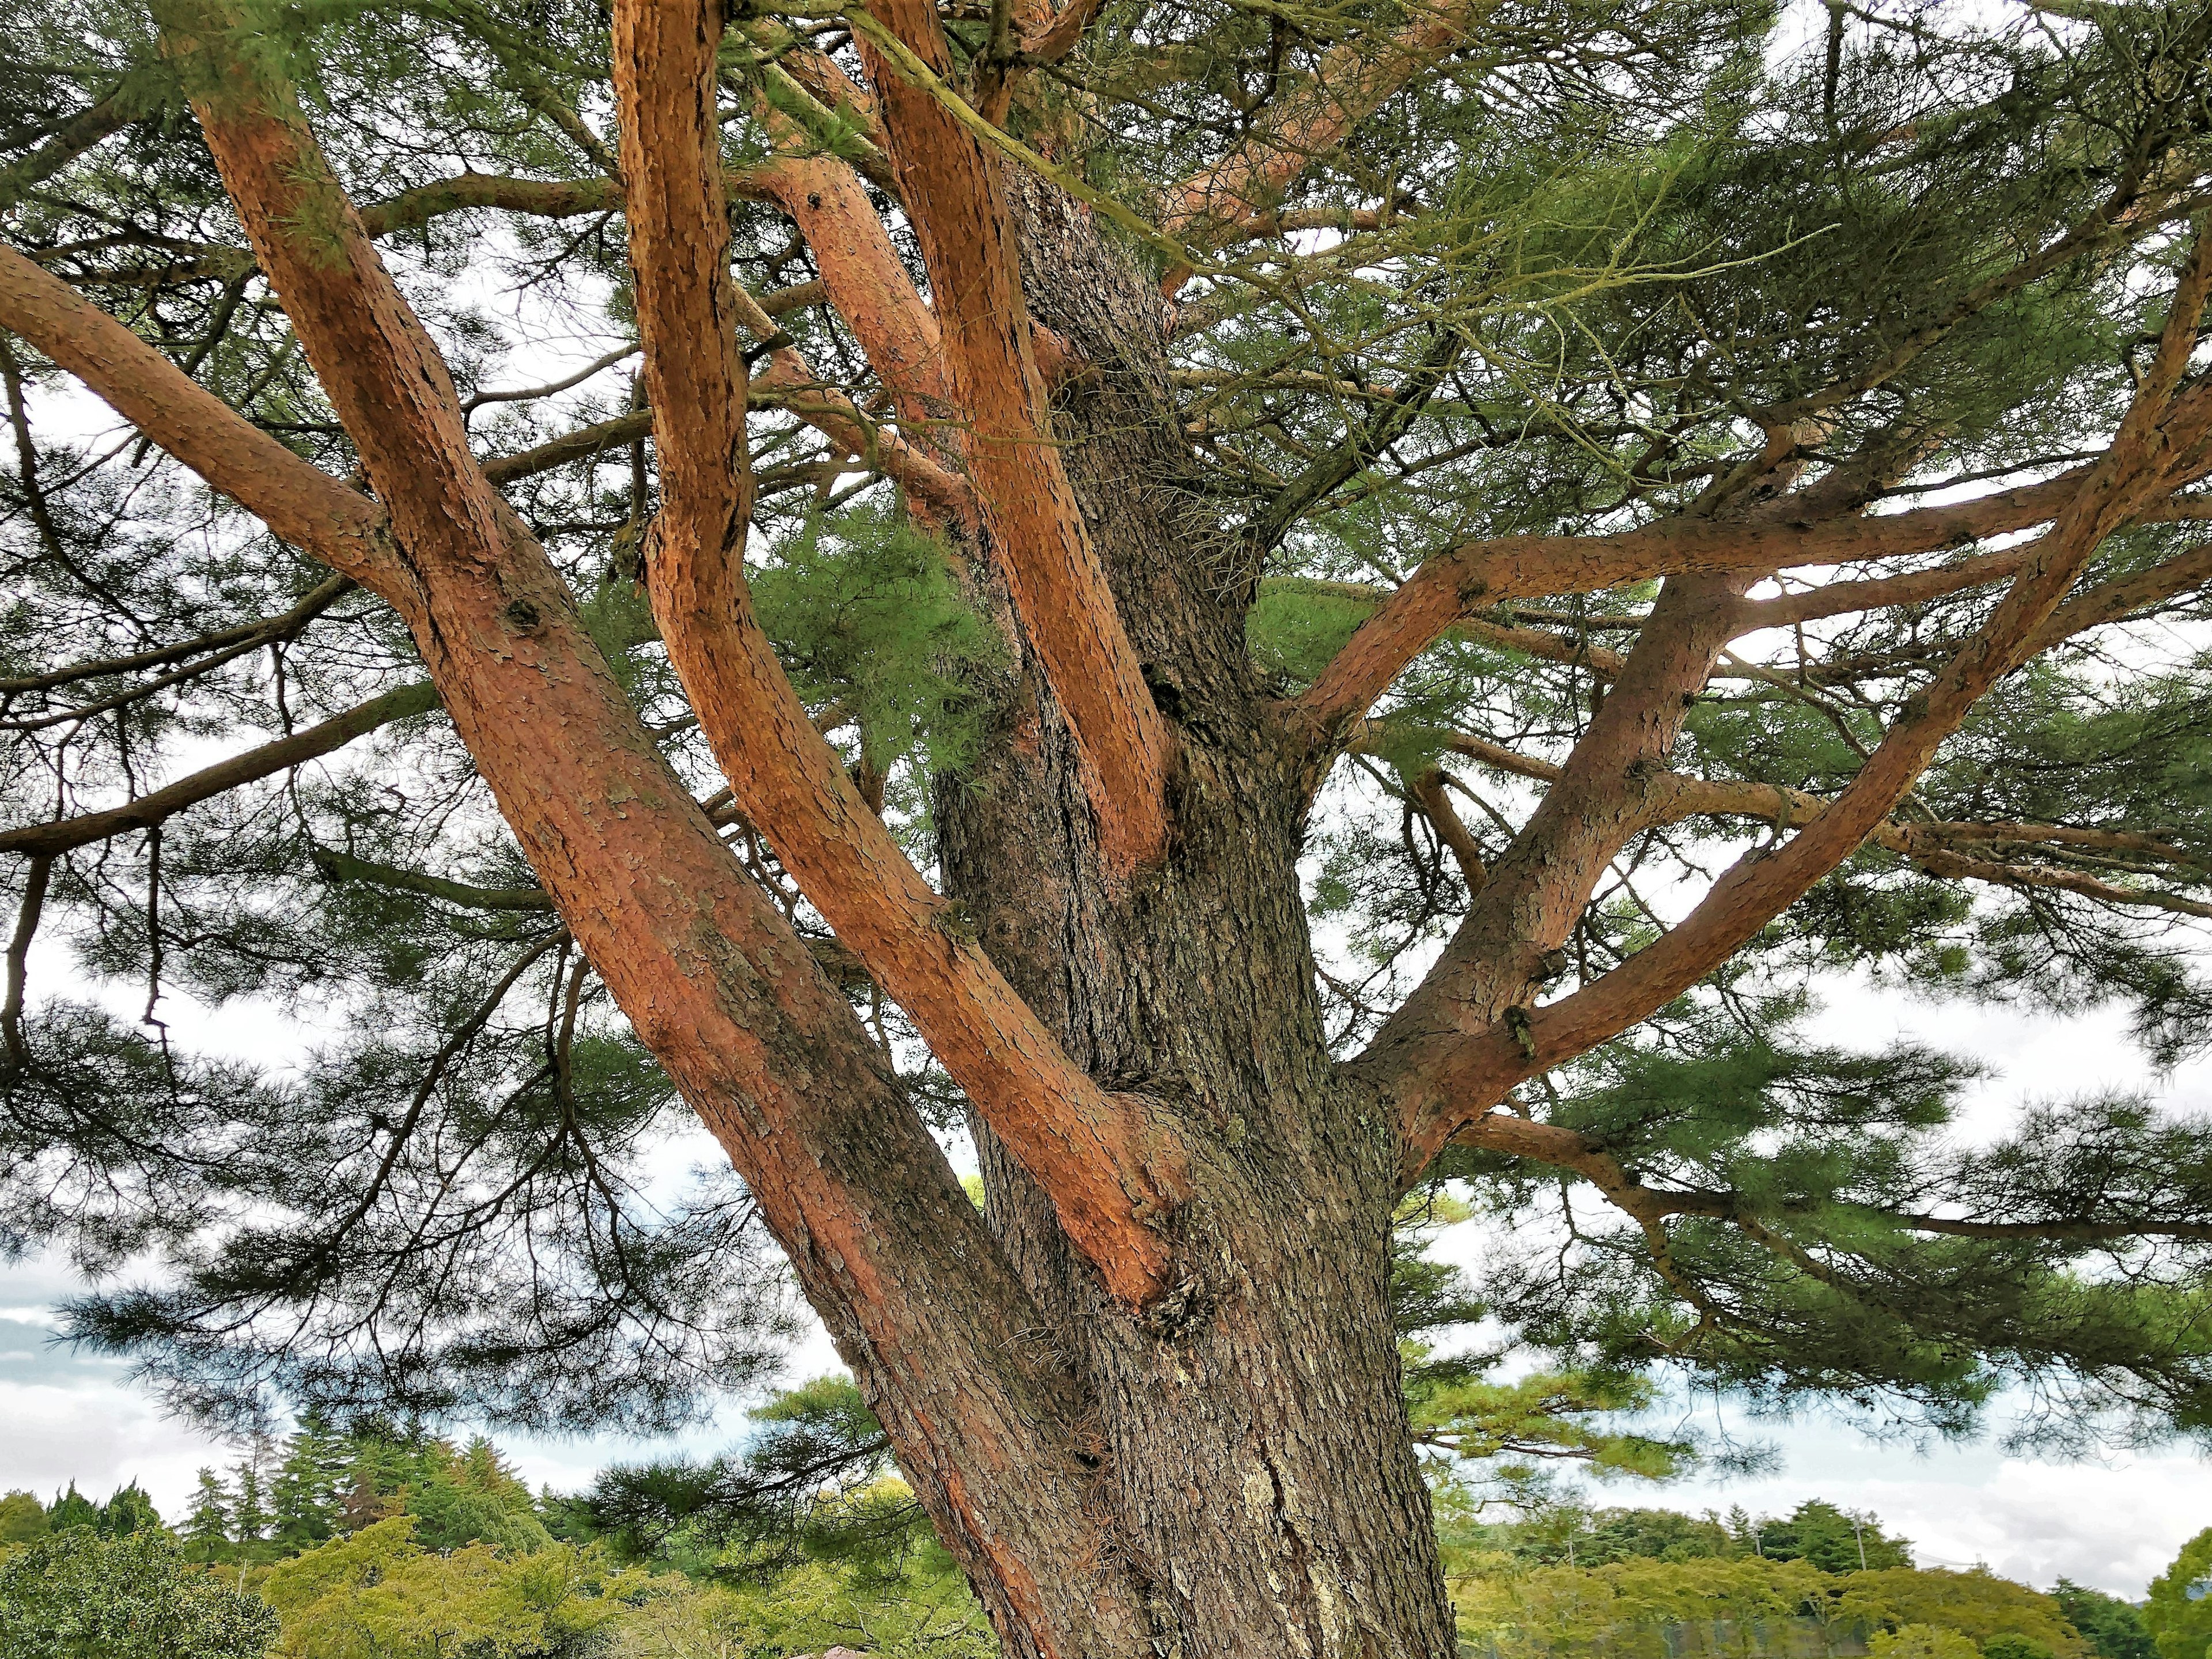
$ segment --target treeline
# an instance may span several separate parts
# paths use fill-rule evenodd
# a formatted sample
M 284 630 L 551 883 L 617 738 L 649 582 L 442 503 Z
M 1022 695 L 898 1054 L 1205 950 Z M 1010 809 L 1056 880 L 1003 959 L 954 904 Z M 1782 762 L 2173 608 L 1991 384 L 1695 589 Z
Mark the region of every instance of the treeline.
M 134 1482 L 98 1504 L 70 1487 L 47 1504 L 24 1492 L 0 1499 L 0 1654 L 9 1659 L 777 1659 L 842 1645 L 902 1659 L 995 1659 L 998 1650 L 976 1602 L 893 1467 L 882 1431 L 849 1382 L 828 1378 L 783 1395 L 755 1413 L 757 1431 L 742 1454 L 709 1462 L 611 1469 L 584 1495 L 532 1492 L 488 1439 L 456 1443 L 413 1426 L 308 1417 L 283 1441 L 255 1440 L 227 1469 L 208 1469 L 173 1529 Z M 2195 1540 L 2141 1606 L 2062 1581 L 2048 1594 L 1991 1575 L 1918 1569 L 1909 1542 L 1875 1520 L 1814 1498 L 1782 1517 L 1543 1503 L 1494 1522 L 1448 1480 L 1438 1486 L 1438 1524 L 1466 1655 L 1480 1659 L 2207 1659 L 2212 1637 L 2212 1529 Z

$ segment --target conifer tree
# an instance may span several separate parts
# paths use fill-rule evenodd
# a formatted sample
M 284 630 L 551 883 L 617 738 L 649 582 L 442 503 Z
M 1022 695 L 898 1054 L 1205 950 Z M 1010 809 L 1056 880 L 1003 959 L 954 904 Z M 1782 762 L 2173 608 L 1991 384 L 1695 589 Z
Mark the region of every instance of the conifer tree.
M 135 1480 L 116 1490 L 100 1509 L 97 1526 L 102 1536 L 123 1538 L 142 1530 L 162 1528 L 160 1515 L 150 1498 Z
M 234 1510 L 233 1494 L 226 1482 L 213 1468 L 203 1468 L 198 1471 L 194 1494 L 180 1534 L 195 1559 L 211 1561 L 226 1553 L 231 1542 Z
M 1975 1065 L 1928 1044 L 1819 1041 L 1809 1019 L 1837 975 L 2079 1014 L 2159 1065 L 2203 1042 L 2212 837 L 2205 729 L 2212 429 L 2212 11 L 2193 0 L 31 0 L 0 71 L 0 379 L 14 449 L 0 506 L 0 873 L 15 903 L 0 999 L 0 1244 L 60 1248 L 101 1280 L 68 1317 L 178 1406 L 236 1427 L 284 1404 L 561 1426 L 668 1425 L 757 1374 L 792 1332 L 792 1285 L 827 1324 L 886 1443 L 1013 1655 L 1448 1654 L 1453 1640 L 1417 1434 L 1471 1443 L 1507 1407 L 1401 1349 L 1392 1234 L 1403 1206 L 1450 1184 L 1492 1236 L 1472 1300 L 1583 1404 L 1680 1383 L 1962 1431 L 2011 1383 L 2048 1407 L 2026 1434 L 2154 1437 L 2212 1426 L 2212 1125 L 2121 1095 L 2038 1101 L 1971 1145 L 1951 1128 Z M 324 1033 L 283 1068 L 212 1053 L 194 1008 L 249 996 Z M 439 1463 L 456 1528 L 524 1524 Z M 687 1132 L 727 1158 L 679 1198 L 665 1176 Z M 304 1469 L 285 1500 L 301 1525 L 337 1489 Z M 959 1136 L 980 1167 L 979 1209 L 945 1144 Z
M 340 1479 L 346 1461 L 344 1437 L 334 1430 L 326 1414 L 311 1406 L 302 1412 L 296 1428 L 283 1442 L 283 1454 L 270 1482 L 270 1510 L 273 1539 L 289 1549 L 301 1550 L 331 1537 L 341 1490 Z
M 64 1492 L 58 1493 L 46 1511 L 47 1530 L 57 1533 L 78 1528 L 98 1528 L 101 1516 L 101 1508 L 79 1492 L 72 1480 Z
M 268 1443 L 258 1433 L 251 1441 L 247 1455 L 234 1465 L 235 1499 L 231 1513 L 232 1537 L 243 1552 L 264 1540 L 272 1519 L 266 1506 L 262 1471 Z

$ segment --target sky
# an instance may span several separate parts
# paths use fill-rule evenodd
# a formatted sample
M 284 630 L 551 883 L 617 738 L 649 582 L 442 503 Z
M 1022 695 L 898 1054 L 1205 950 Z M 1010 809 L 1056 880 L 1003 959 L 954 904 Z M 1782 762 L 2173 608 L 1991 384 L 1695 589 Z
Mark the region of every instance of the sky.
M 1814 1496 L 1874 1516 L 1911 1541 L 1923 1565 L 1977 1565 L 2045 1588 L 2060 1577 L 2135 1598 L 2195 1533 L 2212 1526 L 2212 1466 L 2184 1449 L 2058 1462 L 2006 1451 L 2002 1411 L 1979 1439 L 1927 1448 L 1871 1437 L 1839 1421 L 1753 1419 L 1723 1407 L 1717 1425 L 1735 1439 L 1772 1444 L 1776 1466 L 1753 1477 L 1698 1477 L 1662 1486 L 1601 1487 L 1597 1502 L 1781 1514 Z M 0 1491 L 25 1488 L 47 1497 L 71 1480 L 97 1498 L 135 1479 L 172 1517 L 180 1513 L 199 1466 L 226 1462 L 234 1451 L 167 1417 L 130 1382 L 125 1364 L 55 1345 L 52 1307 L 82 1285 L 64 1264 L 39 1259 L 0 1269 Z M 2092 1011 L 2066 1018 L 2037 1012 L 1909 1000 L 1859 981 L 1831 986 L 1814 1029 L 1820 1036 L 1870 1048 L 1909 1037 L 1984 1059 L 1992 1073 L 1972 1091 L 1962 1127 L 1970 1137 L 1994 1132 L 2025 1103 L 2115 1087 L 2142 1090 L 2183 1110 L 2212 1109 L 2212 1056 L 2158 1076 L 2117 1036 L 2113 1019 Z M 682 1436 L 650 1441 L 607 1436 L 578 1439 L 495 1436 L 528 1480 L 573 1491 L 609 1462 L 721 1450 L 743 1437 L 746 1399 L 732 1399 L 713 1423 Z M 263 1048 L 274 1034 L 264 1014 L 239 1006 L 218 1012 L 198 1033 L 210 1048 Z M 826 1336 L 817 1332 L 793 1352 L 783 1376 L 792 1382 L 836 1369 Z M 1438 1254 L 1470 1260 L 1483 1243 L 1473 1224 L 1441 1237 Z

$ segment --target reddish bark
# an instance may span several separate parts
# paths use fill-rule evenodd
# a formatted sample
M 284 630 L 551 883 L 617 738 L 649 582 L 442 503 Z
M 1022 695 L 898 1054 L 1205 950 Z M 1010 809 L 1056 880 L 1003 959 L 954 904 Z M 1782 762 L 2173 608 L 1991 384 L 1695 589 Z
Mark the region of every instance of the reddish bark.
M 542 883 L 633 1025 L 729 1152 L 900 1447 L 902 1457 L 1006 1630 L 1070 1634 L 1036 1653 L 1128 1652 L 1146 1623 L 1119 1566 L 1086 1554 L 1079 1524 L 1091 1480 L 1067 1374 L 1021 1334 L 1036 1314 L 857 1020 L 769 899 L 745 878 L 644 731 L 582 628 L 560 577 L 468 460 L 454 401 L 427 338 L 380 267 L 290 102 L 234 70 L 222 48 L 232 16 L 181 2 L 161 7 L 167 46 L 186 71 L 204 131 L 331 399 L 358 436 L 410 578 L 395 591 L 447 706 Z M 95 387 L 153 410 L 149 435 L 186 449 L 194 436 L 119 374 Z
M 1011 228 L 1001 165 L 932 93 L 880 68 L 871 70 L 937 303 L 954 396 L 966 420 L 966 453 L 994 555 L 1003 568 L 1012 603 L 1064 708 L 1087 768 L 1087 790 L 1107 857 L 1125 872 L 1158 860 L 1169 837 L 1167 782 L 1174 742 L 1143 678 L 1053 436 L 1046 383 L 1036 361 Z M 936 12 L 925 0 L 893 0 L 880 11 L 884 23 L 939 76 L 950 72 L 950 58 Z
M 1142 1102 L 1108 1095 L 1073 1065 L 913 867 L 811 720 L 751 616 L 741 566 L 750 503 L 745 469 L 744 368 L 736 353 L 726 210 L 720 192 L 713 93 L 719 7 L 625 2 L 616 8 L 615 64 L 640 322 L 665 497 L 647 550 L 648 590 L 673 662 L 741 809 L 766 834 L 810 899 L 909 1016 L 981 1113 L 1054 1200 L 1062 1221 L 1119 1297 L 1140 1304 L 1158 1291 L 1169 1262 L 1164 1237 L 1153 1227 L 1180 1188 L 1172 1147 L 1152 1135 Z

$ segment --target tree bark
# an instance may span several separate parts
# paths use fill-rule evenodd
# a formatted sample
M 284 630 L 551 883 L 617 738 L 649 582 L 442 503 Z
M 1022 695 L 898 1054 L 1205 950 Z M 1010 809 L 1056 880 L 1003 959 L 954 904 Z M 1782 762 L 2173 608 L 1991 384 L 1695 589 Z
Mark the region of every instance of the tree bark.
M 1245 665 L 1241 620 L 1252 573 L 1236 567 L 1241 544 L 1211 517 L 1169 413 L 1164 307 L 1157 289 L 1056 192 L 1032 185 L 1018 198 L 1025 283 L 1031 309 L 1097 369 L 1066 391 L 1056 411 L 1068 476 L 1157 702 L 1177 729 L 1186 773 L 1175 802 L 1177 836 L 1162 867 L 1127 884 L 1107 874 L 1093 841 L 1080 756 L 1036 660 L 1007 687 L 975 773 L 941 788 L 937 804 L 945 879 L 1000 969 L 1079 1065 L 1106 1085 L 1153 1098 L 1196 1152 L 1176 1224 L 1175 1286 L 1143 1316 L 1115 1305 L 1061 1231 L 1049 1200 L 983 1124 L 975 1122 L 990 1224 L 1073 1364 L 1103 1456 L 1099 1521 L 1142 1584 L 1153 1628 L 1131 1654 L 1443 1656 L 1455 1646 L 1425 1487 L 1408 1437 L 1388 1297 L 1389 1221 L 1397 1191 L 1395 1126 L 1337 1078 L 1325 1048 L 1296 864 L 1302 837 L 1301 748 L 1268 712 Z M 1057 1651 L 1057 1632 L 1005 1633 L 1016 1654 Z

